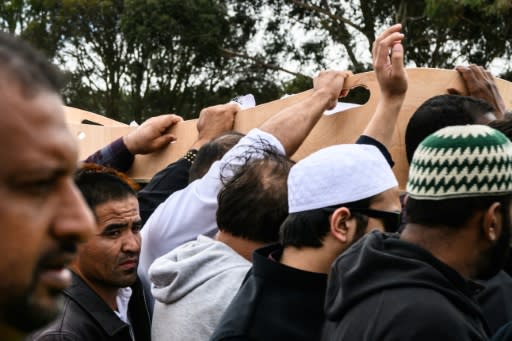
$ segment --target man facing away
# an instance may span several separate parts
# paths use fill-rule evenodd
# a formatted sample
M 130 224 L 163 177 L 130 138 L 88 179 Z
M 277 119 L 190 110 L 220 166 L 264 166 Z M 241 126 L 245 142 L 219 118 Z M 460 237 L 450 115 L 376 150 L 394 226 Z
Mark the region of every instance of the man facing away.
M 253 257 L 253 268 L 241 289 L 226 311 L 211 340 L 315 340 L 319 338 L 324 320 L 323 307 L 329 269 L 333 260 L 353 243 L 374 228 L 395 230 L 400 222 L 400 206 L 398 184 L 385 158 L 377 148 L 369 145 L 348 144 L 325 148 L 310 155 L 293 166 L 288 177 L 288 191 L 289 215 L 281 226 L 280 237 L 281 245 L 276 244 L 257 250 Z
M 150 278 L 153 283 L 152 292 L 155 297 L 152 331 L 153 340 L 205 340 L 211 335 L 223 312 L 235 294 L 250 267 L 252 251 L 268 243 L 277 241 L 278 230 L 287 213 L 286 180 L 290 163 L 286 158 L 294 153 L 319 119 L 325 110 L 333 107 L 342 93 L 344 80 L 350 74 L 346 72 L 326 71 L 314 79 L 314 90 L 311 96 L 271 117 L 258 128 L 252 130 L 218 161 L 214 163 L 203 179 L 191 183 L 213 208 L 217 208 L 217 194 L 220 209 L 216 212 L 219 231 L 215 240 L 201 235 L 194 241 L 185 244 L 158 258 L 149 269 Z M 183 282 L 180 278 L 190 278 L 200 272 L 201 279 L 194 277 L 198 284 L 191 287 L 189 282 Z M 231 201 L 239 209 L 234 211 L 228 203 L 223 211 L 220 203 Z M 268 207 L 272 208 L 276 213 L 269 219 Z M 245 217 L 251 217 L 252 224 L 244 225 Z M 276 205 L 264 204 L 270 197 Z M 216 294 L 212 296 L 208 288 L 215 288 Z M 222 188 L 233 188 L 227 192 L 221 193 Z M 242 173 L 246 179 L 236 178 Z M 271 191 L 265 193 L 265 187 Z
M 0 294 L 0 335 L 3 340 L 17 340 L 50 322 L 58 315 L 62 307 L 61 291 L 71 283 L 71 276 L 66 267 L 72 260 L 78 243 L 86 240 L 92 234 L 93 226 L 92 215 L 72 180 L 78 158 L 77 143 L 66 124 L 61 97 L 59 93 L 61 85 L 59 73 L 48 61 L 28 45 L 5 33 L 0 33 L 0 110 L 2 118 L 0 126 L 0 158 L 2 162 L 0 169 L 0 220 L 3 230 L 0 246 L 2 252 Z
M 86 164 L 75 174 L 75 181 L 84 196 L 96 219 L 96 227 L 94 237 L 79 247 L 77 258 L 70 265 L 73 275 L 73 285 L 64 291 L 66 297 L 63 314 L 51 325 L 34 336 L 33 340 L 123 340 L 130 341 L 150 340 L 150 320 L 141 284 L 137 277 L 137 269 L 141 243 L 140 230 L 142 226 L 137 197 L 130 180 L 114 170 L 91 164 Z
M 387 29 L 377 38 L 373 48 L 374 64 L 382 95 L 374 115 L 356 145 L 335 146 L 318 151 L 293 166 L 288 179 L 288 189 L 289 215 L 281 226 L 280 243 L 256 250 L 253 255 L 253 267 L 240 290 L 224 314 L 211 340 L 315 340 L 319 338 L 324 319 L 323 306 L 329 268 L 336 257 L 353 243 L 374 228 L 396 232 L 400 218 L 400 202 L 396 180 L 390 168 L 392 161 L 386 146 L 390 143 L 396 121 L 407 87 L 407 79 L 403 66 L 403 49 L 400 43 L 403 38 L 400 25 L 394 25 Z M 390 48 L 394 52 L 389 55 Z
M 473 297 L 482 288 L 471 279 L 486 279 L 496 274 L 503 265 L 509 249 L 511 223 L 512 163 L 512 144 L 503 134 L 487 126 L 468 125 L 444 128 L 426 138 L 415 151 L 410 168 L 407 189 L 407 224 L 401 235 L 390 235 L 375 232 L 362 239 L 334 262 L 328 285 L 325 308 L 328 320 L 323 331 L 323 340 L 484 340 L 488 337 L 486 324 L 479 307 Z

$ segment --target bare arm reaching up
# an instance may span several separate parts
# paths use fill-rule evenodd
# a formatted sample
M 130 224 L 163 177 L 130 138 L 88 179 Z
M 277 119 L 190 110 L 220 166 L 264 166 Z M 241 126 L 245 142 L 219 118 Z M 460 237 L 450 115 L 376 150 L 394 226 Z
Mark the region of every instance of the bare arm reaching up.
M 405 36 L 400 32 L 401 28 L 401 24 L 396 24 L 386 30 L 375 40 L 372 50 L 374 68 L 381 91 L 381 96 L 375 112 L 363 133 L 364 135 L 369 136 L 382 143 L 385 147 L 389 149 L 399 113 L 405 97 L 408 85 L 407 75 L 404 68 L 404 50 L 401 42 Z

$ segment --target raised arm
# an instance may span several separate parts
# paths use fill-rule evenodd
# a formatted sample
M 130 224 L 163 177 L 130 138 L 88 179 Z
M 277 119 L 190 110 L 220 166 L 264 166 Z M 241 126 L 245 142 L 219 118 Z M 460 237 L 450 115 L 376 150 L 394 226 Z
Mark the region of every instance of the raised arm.
M 342 72 L 338 71 L 329 70 L 323 71 L 314 79 L 314 88 L 313 95 L 283 110 L 271 117 L 260 126 L 260 130 L 269 133 L 279 140 L 286 151 L 286 155 L 291 156 L 299 147 L 323 114 L 325 110 L 332 109 L 336 104 L 338 98 L 346 95 L 349 91 L 343 89 L 344 81 L 352 73 L 347 71 Z
M 463 78 L 469 96 L 475 97 L 484 100 L 493 106 L 495 113 L 497 119 L 503 119 L 506 109 L 503 99 L 497 88 L 493 77 L 491 73 L 482 67 L 473 64 L 468 66 L 457 66 L 456 69 Z M 448 92 L 452 94 L 460 94 L 456 89 L 448 89 Z
M 198 135 L 197 139 L 190 148 L 198 149 L 207 143 L 221 135 L 233 129 L 234 120 L 236 115 L 240 110 L 240 105 L 232 102 L 230 103 L 212 106 L 201 110 L 197 124 Z
M 149 118 L 133 131 L 123 137 L 124 142 L 129 151 L 133 154 L 148 154 L 159 150 L 167 146 L 172 142 L 176 140 L 176 137 L 168 131 L 177 123 L 183 121 L 182 117 L 172 114 L 167 114 Z
M 363 133 L 363 134 L 376 140 L 389 149 L 399 113 L 405 97 L 408 85 L 407 74 L 404 68 L 404 51 L 401 42 L 405 36 L 400 32 L 401 28 L 401 24 L 396 24 L 386 30 L 375 40 L 372 50 L 374 68 L 381 91 L 381 97 L 379 101 L 375 112 Z
M 126 172 L 131 167 L 136 154 L 145 154 L 153 152 L 163 148 L 176 139 L 175 136 L 169 133 L 169 129 L 175 124 L 183 120 L 182 118 L 173 114 L 168 114 L 149 118 L 141 125 L 127 135 L 114 141 L 110 144 L 90 155 L 85 161 L 95 163 L 114 168 L 120 171 Z
M 161 204 L 147 222 L 142 231 L 142 246 L 139 267 L 139 275 L 146 285 L 149 285 L 147 270 L 153 261 L 181 244 L 196 238 L 198 234 L 214 235 L 217 230 L 216 220 L 217 200 L 218 193 L 222 187 L 222 179 L 228 179 L 237 165 L 245 160 L 239 157 L 244 154 L 248 149 L 261 144 L 274 146 L 281 153 L 291 155 L 297 149 L 321 116 L 324 110 L 334 107 L 338 97 L 346 93 L 343 89 L 344 80 L 351 73 L 347 72 L 326 71 L 322 73 L 315 79 L 313 96 L 279 112 L 267 120 L 257 129 L 253 129 L 219 160 L 212 165 L 206 175 L 190 184 L 182 190 L 174 193 Z M 258 158 L 258 152 L 251 153 L 251 158 Z
M 162 170 L 153 176 L 149 183 L 138 193 L 141 217 L 144 223 L 159 205 L 163 202 L 173 193 L 186 187 L 189 180 L 189 170 L 199 149 L 205 144 L 232 129 L 235 115 L 241 107 L 235 103 L 219 105 L 206 108 L 201 111 L 197 125 L 198 133 L 198 137 L 184 157 L 172 163 Z

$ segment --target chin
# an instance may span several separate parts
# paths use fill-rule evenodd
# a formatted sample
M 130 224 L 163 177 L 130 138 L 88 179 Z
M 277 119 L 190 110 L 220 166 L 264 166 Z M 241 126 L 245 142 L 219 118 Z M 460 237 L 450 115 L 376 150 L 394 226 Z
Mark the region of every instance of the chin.
M 61 313 L 63 305 L 63 299 L 62 295 L 49 295 L 42 297 L 41 297 L 34 294 L 16 298 L 11 298 L 8 303 L 1 308 L 5 310 L 5 316 L 8 324 L 14 327 L 16 329 L 28 333 L 32 332 L 45 326 L 51 322 Z
M 136 271 L 135 273 L 117 277 L 113 283 L 115 283 L 115 286 L 120 287 L 118 288 L 126 287 L 130 286 L 134 284 L 137 278 L 137 276 Z

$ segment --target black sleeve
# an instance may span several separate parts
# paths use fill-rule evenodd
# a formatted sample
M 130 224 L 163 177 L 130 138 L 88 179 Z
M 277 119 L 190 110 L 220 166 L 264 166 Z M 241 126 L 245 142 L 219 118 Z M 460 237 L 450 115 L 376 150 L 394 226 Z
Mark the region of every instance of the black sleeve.
M 189 171 L 191 163 L 183 158 L 182 158 L 168 166 L 153 176 L 149 183 L 138 193 L 138 197 L 140 209 L 140 213 L 143 224 L 144 224 L 157 207 L 169 197 L 173 193 L 186 187 L 188 184 Z
M 497 331 L 497 333 L 493 336 L 492 341 L 508 341 L 512 340 L 512 322 L 509 322 Z
M 85 162 L 94 163 L 105 166 L 113 168 L 119 171 L 124 172 L 128 171 L 132 165 L 134 160 L 134 155 L 127 149 L 122 137 L 120 137 L 108 145 L 97 151 L 86 159 Z
M 394 166 L 394 162 L 391 155 L 386 147 L 381 143 L 375 139 L 369 136 L 363 135 L 362 135 L 357 139 L 356 144 L 365 144 L 372 145 L 378 148 L 381 152 L 387 161 L 391 168 Z

